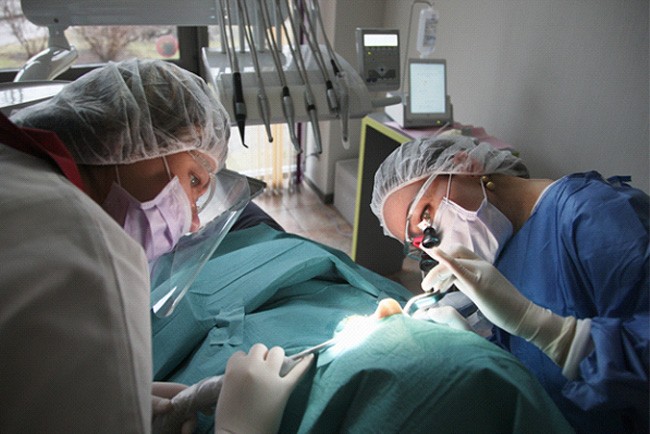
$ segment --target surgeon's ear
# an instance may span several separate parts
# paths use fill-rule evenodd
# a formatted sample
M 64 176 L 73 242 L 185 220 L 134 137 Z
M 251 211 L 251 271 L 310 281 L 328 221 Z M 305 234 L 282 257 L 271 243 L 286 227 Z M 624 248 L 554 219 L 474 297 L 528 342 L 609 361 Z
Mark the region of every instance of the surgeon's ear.
M 385 318 L 393 315 L 402 313 L 402 308 L 399 303 L 395 300 L 391 298 L 387 298 L 380 301 L 377 308 L 374 313 L 373 316 L 379 319 Z

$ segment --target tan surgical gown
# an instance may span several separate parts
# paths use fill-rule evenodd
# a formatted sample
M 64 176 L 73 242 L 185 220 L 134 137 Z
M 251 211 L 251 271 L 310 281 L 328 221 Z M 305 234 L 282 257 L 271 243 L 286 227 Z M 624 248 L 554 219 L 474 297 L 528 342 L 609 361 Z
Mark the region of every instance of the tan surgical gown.
M 151 415 L 151 357 L 148 272 L 144 251 L 98 205 L 71 183 L 48 162 L 0 144 L 0 433 L 84 432 L 101 433 L 145 433 L 150 431 Z

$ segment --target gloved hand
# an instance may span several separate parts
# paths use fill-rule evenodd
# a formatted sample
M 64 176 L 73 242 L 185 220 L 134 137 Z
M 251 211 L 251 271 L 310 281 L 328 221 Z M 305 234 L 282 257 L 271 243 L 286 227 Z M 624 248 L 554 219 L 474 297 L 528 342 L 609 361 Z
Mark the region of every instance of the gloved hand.
M 533 303 L 525 297 L 491 264 L 464 247 L 456 245 L 448 255 L 438 248 L 432 249 L 430 255 L 440 262 L 424 279 L 429 282 L 442 281 L 441 277 L 451 274 L 455 277 L 453 284 L 474 302 L 488 320 L 509 333 L 524 338 L 537 346 L 557 364 L 563 367 L 570 347 L 575 335 L 576 317 L 562 317 Z M 439 290 L 434 283 L 434 291 Z
M 412 317 L 416 319 L 426 320 L 430 320 L 437 323 L 446 325 L 453 328 L 461 330 L 472 331 L 473 330 L 469 323 L 456 309 L 451 306 L 438 306 L 434 307 L 418 309 Z
M 179 383 L 161 382 L 153 382 L 152 387 L 152 431 L 154 434 L 162 432 L 163 425 L 167 415 L 171 414 L 173 408 L 171 399 L 179 393 L 187 388 L 187 386 Z M 174 428 L 174 432 L 185 434 L 192 434 L 196 425 L 196 416 L 190 416 L 178 421 Z
M 257 433 L 277 433 L 286 404 L 292 391 L 308 369 L 313 359 L 313 355 L 309 355 L 298 362 L 284 377 L 279 375 L 284 359 L 284 350 L 277 346 L 269 350 L 262 344 L 255 344 L 247 354 L 241 351 L 232 355 L 227 364 L 216 412 L 216 433 L 234 433 L 238 434 Z

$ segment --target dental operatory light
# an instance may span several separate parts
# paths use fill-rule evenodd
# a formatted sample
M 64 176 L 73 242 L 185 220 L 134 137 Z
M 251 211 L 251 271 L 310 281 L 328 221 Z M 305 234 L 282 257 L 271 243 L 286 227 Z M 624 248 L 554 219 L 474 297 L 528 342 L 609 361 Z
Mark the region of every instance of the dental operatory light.
M 65 26 L 52 25 L 54 26 L 48 26 L 49 35 L 47 48 L 30 58 L 20 69 L 14 78 L 14 82 L 21 82 L 39 80 L 53 80 L 61 74 L 71 67 L 72 63 L 77 59 L 78 53 L 75 47 L 70 45 L 64 34 Z

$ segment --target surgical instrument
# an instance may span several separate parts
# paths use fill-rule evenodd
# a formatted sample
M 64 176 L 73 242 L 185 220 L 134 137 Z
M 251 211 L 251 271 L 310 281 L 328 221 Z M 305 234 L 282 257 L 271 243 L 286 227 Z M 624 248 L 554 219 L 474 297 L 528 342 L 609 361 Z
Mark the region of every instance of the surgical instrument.
M 302 149 L 296 134 L 295 115 L 293 102 L 279 55 L 278 45 L 272 31 L 268 8 L 265 0 L 258 0 L 258 5 L 261 12 L 265 36 L 269 45 L 269 49 L 271 53 L 282 88 L 282 107 L 284 116 L 287 122 L 290 138 L 297 153 L 301 153 Z
M 335 344 L 337 340 L 337 336 L 332 338 L 314 346 L 308 348 L 300 352 L 288 357 L 289 359 L 297 361 L 310 354 L 315 354 L 321 350 L 331 346 Z
M 259 112 L 264 124 L 269 142 L 273 142 L 270 123 L 270 104 L 265 89 L 256 47 L 253 35 L 252 35 L 250 18 L 247 5 L 246 4 L 246 0 L 238 0 L 240 14 L 245 22 L 242 26 L 241 26 L 250 49 L 251 56 L 258 81 L 258 96 L 257 94 Z
M 428 298 L 431 298 L 430 302 L 427 303 L 427 306 L 433 305 L 439 301 L 445 294 L 429 292 L 424 292 L 426 293 L 420 294 L 410 298 L 405 305 L 403 309 L 403 314 L 410 317 L 411 316 L 410 311 L 415 305 L 419 309 L 421 307 L 416 304 Z

